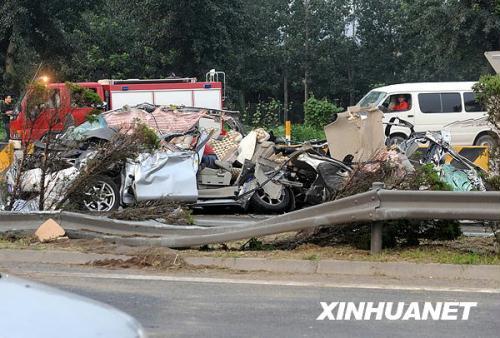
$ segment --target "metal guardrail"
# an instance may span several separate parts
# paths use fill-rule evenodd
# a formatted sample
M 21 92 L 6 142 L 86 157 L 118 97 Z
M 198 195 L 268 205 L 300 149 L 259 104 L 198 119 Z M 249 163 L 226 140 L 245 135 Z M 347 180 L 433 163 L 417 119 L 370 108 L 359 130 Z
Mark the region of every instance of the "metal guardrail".
M 132 245 L 156 245 L 174 248 L 191 247 L 295 231 L 322 226 L 331 226 L 363 222 L 372 223 L 372 235 L 371 252 L 376 253 L 382 250 L 382 230 L 384 221 L 405 219 L 418 220 L 459 220 L 500 221 L 500 192 L 449 192 L 427 191 L 396 191 L 384 190 L 375 185 L 375 190 L 270 218 L 259 222 L 254 222 L 243 225 L 205 228 L 199 227 L 158 225 L 159 223 L 117 221 L 98 216 L 91 216 L 65 212 L 26 214 L 0 212 L 0 231 L 10 230 L 21 227 L 28 227 L 28 223 L 39 225 L 44 219 L 55 218 L 66 228 L 73 230 L 91 231 L 100 233 L 101 237 L 116 240 L 118 236 L 124 236 L 119 241 Z

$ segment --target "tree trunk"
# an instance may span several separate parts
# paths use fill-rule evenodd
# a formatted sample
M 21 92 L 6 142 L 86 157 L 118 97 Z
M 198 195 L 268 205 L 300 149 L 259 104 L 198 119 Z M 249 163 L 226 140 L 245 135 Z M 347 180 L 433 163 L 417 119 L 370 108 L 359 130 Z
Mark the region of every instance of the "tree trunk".
M 17 47 L 15 42 L 14 42 L 12 37 L 11 37 L 9 42 L 5 56 L 5 64 L 4 81 L 7 85 L 10 90 L 14 89 L 13 88 L 13 81 L 16 75 L 15 70 L 14 64 L 15 52 Z
M 243 90 L 239 90 L 239 101 L 240 111 L 244 112 L 245 110 L 246 112 L 246 109 L 245 94 Z
M 349 96 L 349 105 L 352 106 L 356 103 L 354 103 L 355 97 L 354 97 L 353 78 L 353 70 L 351 64 L 350 65 L 349 63 L 347 72 L 348 74 L 348 78 Z

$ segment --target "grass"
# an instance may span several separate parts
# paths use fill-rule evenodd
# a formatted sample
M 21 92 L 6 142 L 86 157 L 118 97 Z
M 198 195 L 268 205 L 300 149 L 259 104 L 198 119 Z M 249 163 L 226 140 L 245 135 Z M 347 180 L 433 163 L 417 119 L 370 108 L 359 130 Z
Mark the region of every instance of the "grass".
M 249 250 L 241 251 L 237 249 L 239 244 L 234 246 L 226 242 L 226 246 L 233 249 L 217 249 L 206 251 L 190 250 L 184 251 L 185 255 L 203 256 L 223 258 L 257 258 L 280 259 L 294 259 L 314 261 L 323 260 L 341 260 L 387 262 L 439 263 L 444 264 L 477 265 L 500 265 L 500 255 L 493 253 L 493 238 L 469 238 L 463 237 L 455 241 L 444 241 L 428 243 L 416 247 L 387 249 L 377 255 L 372 255 L 367 251 L 357 249 L 347 245 L 340 245 L 332 247 L 321 247 L 309 244 L 300 246 L 293 250 Z
M 305 255 L 304 260 L 316 261 L 320 260 L 320 257 L 316 254 L 311 254 L 313 255 L 306 256 Z
M 237 250 L 242 246 L 243 242 L 227 243 L 222 250 L 216 245 L 214 249 L 196 250 L 185 250 L 180 253 L 184 256 L 201 256 L 221 258 L 257 258 L 280 259 L 293 259 L 313 261 L 326 260 L 344 260 L 359 261 L 392 262 L 436 263 L 447 264 L 472 265 L 500 265 L 500 255 L 493 252 L 493 238 L 471 238 L 463 237 L 455 241 L 430 242 L 416 247 L 391 249 L 387 249 L 377 255 L 370 255 L 368 251 L 358 249 L 345 245 L 340 245 L 332 247 L 321 247 L 309 244 L 300 246 L 293 250 L 270 250 L 267 243 L 254 239 L 258 249 Z M 0 238 L 0 249 L 6 249 L 19 250 L 23 249 L 38 250 L 63 250 L 104 253 L 113 251 L 113 245 L 101 241 L 85 240 L 65 240 L 60 242 L 44 243 L 35 243 L 31 237 L 19 237 L 15 238 Z
M 397 253 L 397 257 L 400 257 L 403 261 L 422 262 L 449 264 L 472 265 L 500 265 L 500 255 L 490 254 L 483 254 L 472 252 L 460 252 L 444 249 L 416 248 L 411 248 L 413 249 L 403 250 Z M 381 256 L 387 255 L 392 256 L 395 254 L 390 252 L 388 253 L 384 252 Z
M 27 249 L 27 248 L 35 250 L 41 249 L 41 247 L 37 245 L 32 245 L 32 240 L 29 238 L 23 238 L 13 241 L 8 240 L 0 238 L 0 249 Z

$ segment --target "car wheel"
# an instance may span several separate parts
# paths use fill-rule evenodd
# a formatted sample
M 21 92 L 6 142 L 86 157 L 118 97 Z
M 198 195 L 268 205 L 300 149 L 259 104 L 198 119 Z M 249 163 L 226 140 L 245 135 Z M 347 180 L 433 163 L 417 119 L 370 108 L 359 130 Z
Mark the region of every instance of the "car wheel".
M 479 137 L 475 143 L 476 146 L 487 146 L 491 149 L 492 149 L 498 146 L 498 139 L 497 139 L 491 135 L 486 134 Z
M 398 135 L 394 135 L 390 137 L 389 141 L 389 145 L 398 145 L 404 142 L 406 139 L 405 137 Z
M 83 198 L 83 205 L 88 211 L 105 212 L 115 210 L 119 207 L 119 189 L 116 184 L 111 178 L 104 176 L 96 176 L 85 190 Z
M 287 210 L 292 200 L 290 189 L 284 188 L 281 195 L 278 199 L 273 199 L 262 189 L 257 190 L 253 195 L 251 199 L 251 204 L 255 210 L 263 210 L 269 212 L 283 212 Z

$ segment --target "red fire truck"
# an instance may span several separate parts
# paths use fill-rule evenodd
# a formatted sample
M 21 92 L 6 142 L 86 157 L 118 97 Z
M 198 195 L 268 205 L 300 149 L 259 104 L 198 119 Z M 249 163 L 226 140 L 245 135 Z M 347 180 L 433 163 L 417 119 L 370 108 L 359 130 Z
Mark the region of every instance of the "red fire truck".
M 225 73 L 211 71 L 204 82 L 199 82 L 194 78 L 177 78 L 142 80 L 133 79 L 125 80 L 102 80 L 95 82 L 78 83 L 79 86 L 95 91 L 105 103 L 105 108 L 109 110 L 118 109 L 126 105 L 132 106 L 143 103 L 149 103 L 159 105 L 167 105 L 188 106 L 222 110 L 224 98 L 223 82 L 219 81 L 220 76 Z M 72 94 L 69 88 L 63 83 L 51 83 L 46 86 L 54 90 L 53 99 L 45 105 L 43 111 L 37 114 L 36 118 L 27 119 L 26 106 L 27 97 L 22 100 L 18 114 L 10 122 L 10 138 L 14 140 L 27 140 L 32 141 L 42 139 L 49 130 L 49 124 L 52 124 L 51 130 L 56 133 L 63 131 L 69 120 L 71 124 L 78 125 L 86 121 L 86 116 L 96 107 L 72 107 Z M 57 114 L 55 122 L 52 118 Z

